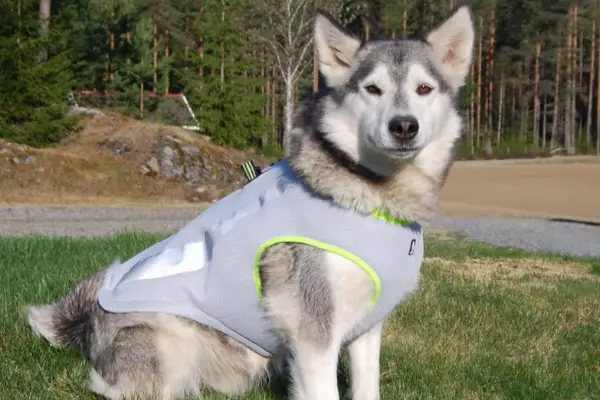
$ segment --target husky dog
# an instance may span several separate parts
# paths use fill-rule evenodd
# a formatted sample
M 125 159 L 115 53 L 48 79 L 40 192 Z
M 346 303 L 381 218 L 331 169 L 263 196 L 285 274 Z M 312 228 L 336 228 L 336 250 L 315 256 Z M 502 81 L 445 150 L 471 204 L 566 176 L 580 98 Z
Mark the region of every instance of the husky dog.
M 282 360 L 289 364 L 291 379 L 290 397 L 297 400 L 331 400 L 340 398 L 337 382 L 338 356 L 346 348 L 350 359 L 351 385 L 348 395 L 355 400 L 380 400 L 379 377 L 380 342 L 385 316 L 357 335 L 351 334 L 370 312 L 378 283 L 347 257 L 306 243 L 281 243 L 269 246 L 258 259 L 262 296 L 260 303 L 271 325 L 281 338 L 283 350 L 271 356 L 260 353 L 218 329 L 181 316 L 162 312 L 108 312 L 99 302 L 106 270 L 82 281 L 57 303 L 29 308 L 28 321 L 34 332 L 44 337 L 54 346 L 82 348 L 90 364 L 89 390 L 109 399 L 142 398 L 178 399 L 188 395 L 200 396 L 201 388 L 209 388 L 228 395 L 239 394 L 262 382 Z M 360 42 L 324 12 L 317 12 L 314 23 L 314 38 L 320 70 L 327 83 L 326 87 L 297 108 L 292 131 L 286 144 L 289 167 L 308 189 L 342 208 L 369 215 L 375 210 L 383 210 L 387 220 L 406 220 L 422 224 L 436 212 L 440 194 L 452 162 L 454 146 L 460 135 L 462 121 L 456 107 L 459 88 L 463 86 L 471 65 L 474 34 L 471 14 L 468 8 L 460 7 L 423 38 Z M 417 288 L 420 274 L 417 270 L 417 278 L 404 282 L 385 282 L 408 295 Z M 369 246 L 372 234 L 367 226 L 354 232 Z M 397 270 L 404 268 L 400 259 Z

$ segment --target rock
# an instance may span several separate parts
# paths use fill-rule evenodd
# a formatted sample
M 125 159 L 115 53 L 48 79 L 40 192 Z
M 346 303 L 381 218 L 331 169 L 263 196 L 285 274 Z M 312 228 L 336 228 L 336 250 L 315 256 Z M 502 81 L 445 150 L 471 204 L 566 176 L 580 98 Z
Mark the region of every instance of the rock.
M 186 166 L 184 174 L 184 182 L 191 184 L 196 184 L 200 183 L 203 179 L 204 175 L 205 175 L 201 165 L 196 164 L 192 163 Z
M 208 192 L 208 187 L 196 187 L 194 190 L 195 193 L 201 195 L 202 195 Z
M 152 157 L 148 162 L 140 167 L 140 171 L 143 175 L 154 176 L 155 176 L 161 172 L 161 169 L 157 158 L 156 157 Z
M 4 154 L 9 155 L 10 155 L 14 154 L 11 149 L 7 148 L 0 148 L 0 155 Z
M 76 106 L 72 106 L 69 110 L 70 115 L 71 114 L 79 114 L 90 115 L 95 119 L 97 119 L 105 116 L 102 112 L 96 109 L 93 109 Z
M 21 164 L 21 162 L 19 158 L 17 157 L 13 157 L 11 160 L 13 164 L 18 165 L 16 164 Z
M 133 149 L 133 143 L 125 138 L 108 138 L 98 143 L 99 147 L 107 149 L 111 151 L 113 157 L 118 158 L 127 153 L 131 152 Z
M 175 153 L 175 151 L 169 146 L 167 146 L 163 148 L 163 152 L 166 157 L 172 157 Z
M 185 146 L 181 148 L 185 156 L 195 156 L 199 154 L 200 152 L 199 148 L 194 146 Z
M 157 159 L 163 175 L 169 178 L 173 178 L 179 180 L 183 180 L 184 174 L 184 162 L 183 158 L 172 146 L 179 146 L 179 144 L 169 139 L 171 137 L 159 138 L 158 144 Z
M 176 143 L 180 145 L 184 144 L 183 140 L 174 137 L 170 135 L 166 135 L 165 137 L 164 135 L 165 140 L 169 141 L 170 142 Z
M 160 166 L 157 158 L 156 157 L 152 157 L 146 164 L 147 166 L 150 170 L 151 171 L 155 173 L 159 173 L 160 171 Z
M 142 173 L 147 175 L 158 174 L 185 183 L 191 187 L 186 197 L 193 202 L 203 200 L 210 201 L 223 195 L 230 191 L 242 187 L 246 180 L 238 163 L 223 155 L 213 153 L 199 145 L 165 134 L 158 137 L 153 147 L 155 156 L 144 164 L 141 168 Z
M 147 165 L 142 165 L 140 168 L 140 173 L 143 175 L 150 175 L 153 173 Z

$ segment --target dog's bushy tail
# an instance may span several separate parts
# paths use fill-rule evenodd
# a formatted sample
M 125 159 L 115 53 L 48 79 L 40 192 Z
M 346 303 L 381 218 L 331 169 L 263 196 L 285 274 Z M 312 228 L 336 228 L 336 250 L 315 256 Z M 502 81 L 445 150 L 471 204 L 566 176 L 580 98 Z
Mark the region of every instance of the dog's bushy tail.
M 69 293 L 57 302 L 52 304 L 28 307 L 27 314 L 28 322 L 35 334 L 43 337 L 56 347 L 80 347 L 92 328 L 92 316 L 94 311 L 98 309 L 98 292 L 103 280 L 104 273 L 102 272 L 85 279 L 72 288 Z

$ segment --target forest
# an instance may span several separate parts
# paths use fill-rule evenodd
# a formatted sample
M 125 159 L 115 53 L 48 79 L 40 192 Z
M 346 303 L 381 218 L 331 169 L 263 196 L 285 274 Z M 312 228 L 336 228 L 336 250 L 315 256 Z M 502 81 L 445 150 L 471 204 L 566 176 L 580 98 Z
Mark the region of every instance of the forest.
M 464 157 L 495 158 L 558 154 L 600 154 L 600 35 L 598 0 L 370 0 L 0 0 L 0 138 L 35 146 L 51 146 L 79 130 L 80 118 L 68 112 L 70 92 L 79 104 L 111 109 L 137 118 L 172 123 L 190 123 L 177 95 L 184 94 L 196 116 L 198 129 L 216 143 L 241 148 L 256 147 L 264 151 L 280 151 L 285 134 L 290 128 L 294 105 L 324 84 L 318 73 L 311 36 L 313 14 L 317 8 L 325 9 L 362 39 L 396 38 L 423 34 L 459 5 L 471 5 L 477 30 L 471 74 L 460 95 L 460 106 L 466 123 L 459 150 Z

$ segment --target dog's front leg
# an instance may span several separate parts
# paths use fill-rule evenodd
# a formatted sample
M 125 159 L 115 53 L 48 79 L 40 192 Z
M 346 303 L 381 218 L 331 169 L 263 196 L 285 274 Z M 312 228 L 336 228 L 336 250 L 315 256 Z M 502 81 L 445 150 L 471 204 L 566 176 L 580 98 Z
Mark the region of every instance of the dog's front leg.
M 340 398 L 337 384 L 337 367 L 340 348 L 339 342 L 325 347 L 310 343 L 301 341 L 293 345 L 292 377 L 294 381 L 293 385 L 292 400 L 337 400 Z
M 348 352 L 350 361 L 351 379 L 351 396 L 352 400 L 380 400 L 379 378 L 380 370 L 380 348 L 383 323 L 380 323 L 350 343 L 348 347 Z

